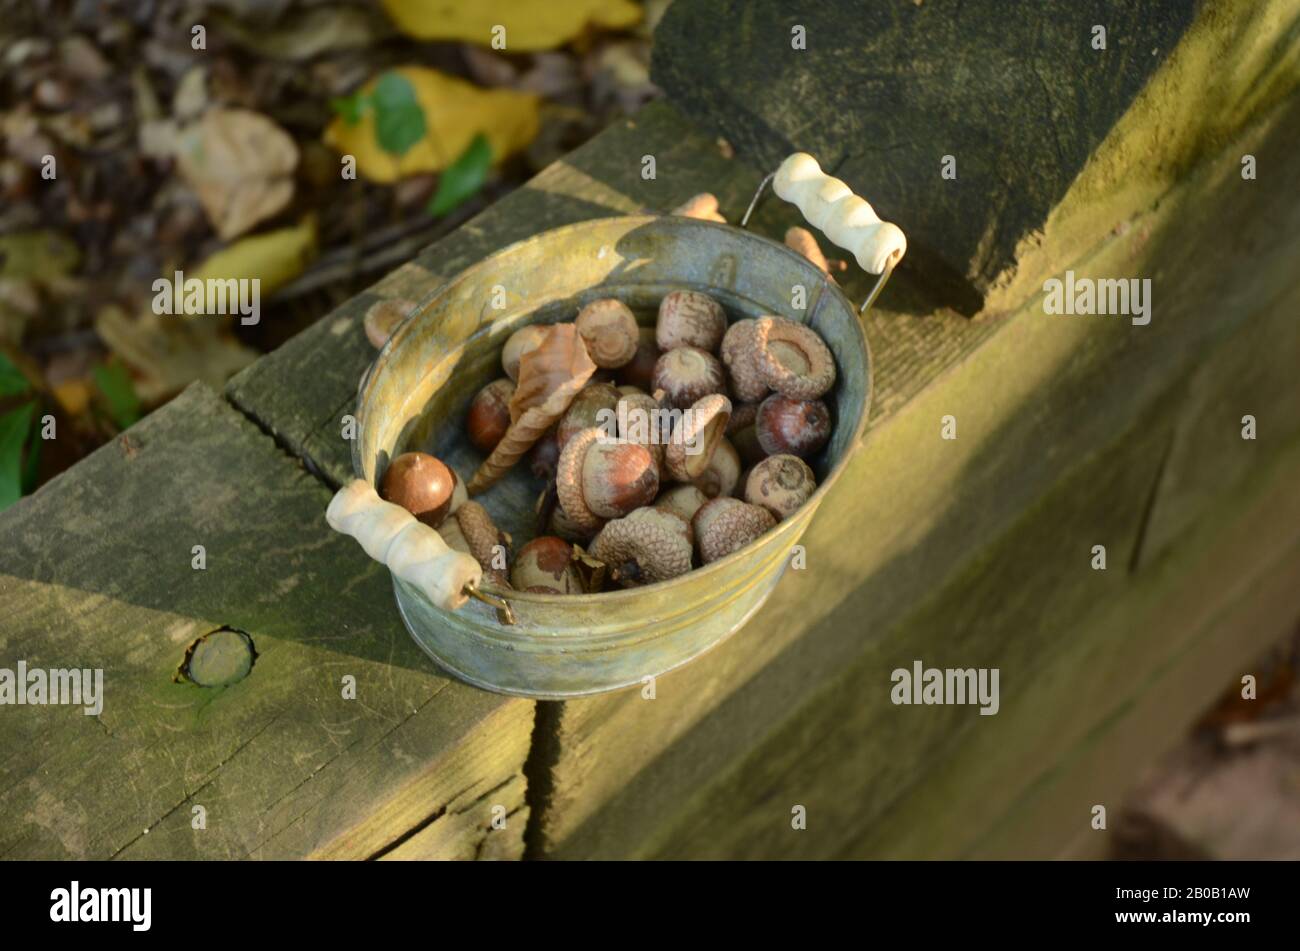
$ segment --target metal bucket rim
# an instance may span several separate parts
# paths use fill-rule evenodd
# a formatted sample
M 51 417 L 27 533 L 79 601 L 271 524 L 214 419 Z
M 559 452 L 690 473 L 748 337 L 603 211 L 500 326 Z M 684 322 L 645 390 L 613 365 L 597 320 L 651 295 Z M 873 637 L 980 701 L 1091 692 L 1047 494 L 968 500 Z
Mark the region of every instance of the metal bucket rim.
M 844 452 L 835 461 L 812 495 L 786 521 L 810 507 L 814 512 L 861 445 L 870 411 L 874 389 L 873 359 L 862 315 L 834 281 L 797 251 L 769 237 L 729 224 L 673 215 L 644 214 L 605 216 L 559 226 L 513 242 L 484 257 L 426 293 L 394 330 L 359 382 L 355 415 L 358 434 L 365 424 L 366 399 L 370 385 L 392 358 L 392 353 L 433 301 L 451 287 L 489 271 L 503 258 L 532 242 L 560 238 L 570 232 L 590 229 L 594 226 L 624 223 L 631 228 L 645 224 L 671 222 L 670 227 L 721 229 L 777 248 L 821 284 L 822 293 L 832 293 L 853 317 L 852 323 L 863 348 L 866 380 L 862 412 Z M 659 590 L 680 580 L 675 578 L 642 586 L 591 594 L 547 594 L 500 588 L 485 579 L 482 588 L 512 601 L 551 605 L 591 603 L 613 604 L 623 600 L 633 600 L 648 590 Z M 718 560 L 691 570 L 693 576 L 704 572 L 719 573 L 739 560 L 755 546 L 764 544 L 772 533 L 765 534 Z M 353 468 L 356 478 L 365 478 L 359 439 L 353 438 L 351 449 Z M 478 329 L 475 334 L 488 331 L 491 324 Z M 474 339 L 472 334 L 461 345 Z

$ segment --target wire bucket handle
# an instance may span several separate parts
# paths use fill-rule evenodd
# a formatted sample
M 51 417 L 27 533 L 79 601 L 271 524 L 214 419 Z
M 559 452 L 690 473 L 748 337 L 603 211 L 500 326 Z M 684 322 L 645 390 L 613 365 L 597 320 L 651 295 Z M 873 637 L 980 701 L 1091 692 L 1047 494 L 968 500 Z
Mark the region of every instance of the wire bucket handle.
M 798 151 L 784 160 L 775 172 L 769 174 L 760 183 L 740 223 L 744 230 L 769 182 L 778 196 L 798 207 L 808 223 L 819 230 L 837 246 L 851 253 L 863 271 L 880 276 L 859 309 L 859 315 L 864 315 L 877 298 L 908 247 L 905 235 L 897 225 L 882 220 L 866 200 L 854 194 L 849 186 L 841 180 L 825 174 L 814 157 Z

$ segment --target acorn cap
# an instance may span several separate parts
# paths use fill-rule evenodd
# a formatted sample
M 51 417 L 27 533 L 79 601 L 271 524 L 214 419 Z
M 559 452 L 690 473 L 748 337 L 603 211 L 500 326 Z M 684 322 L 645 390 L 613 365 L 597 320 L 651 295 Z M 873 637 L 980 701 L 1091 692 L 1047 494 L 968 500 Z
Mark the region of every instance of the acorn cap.
M 478 502 L 470 500 L 463 503 L 455 515 L 455 519 L 472 555 L 482 568 L 485 577 L 501 587 L 511 588 L 505 569 L 493 567 L 494 547 L 500 544 L 505 550 L 508 564 L 509 552 L 509 536 L 499 530 L 495 525 L 486 509 Z
M 766 396 L 770 388 L 756 358 L 756 321 L 752 319 L 743 319 L 732 324 L 727 330 L 722 342 L 720 350 L 722 361 L 729 371 L 732 394 L 743 403 L 758 402 Z
M 593 361 L 599 367 L 609 369 L 625 366 L 635 356 L 639 342 L 639 329 L 632 311 L 620 300 L 607 298 L 590 302 L 580 310 L 575 321 L 578 333 L 582 338 Z
M 817 488 L 813 470 L 801 459 L 791 454 L 778 454 L 767 458 L 758 463 L 749 473 L 745 483 L 744 496 L 747 502 L 764 507 L 779 520 L 787 518 L 802 506 Z
M 556 469 L 556 486 L 559 505 L 577 531 L 595 533 L 605 521 L 589 508 L 584 499 L 582 484 L 583 463 L 588 449 L 603 435 L 603 431 L 594 427 L 579 432 L 570 438 L 561 452 Z
M 609 567 L 624 587 L 655 583 L 677 577 L 688 572 L 692 566 L 692 548 L 686 522 L 674 513 L 651 507 L 644 507 L 635 510 L 625 517 L 608 522 L 593 541 L 590 553 Z
M 833 356 L 821 337 L 809 326 L 779 317 L 767 316 L 756 320 L 753 343 L 756 362 L 768 386 L 791 399 L 810 400 L 820 398 L 834 386 L 836 371 Z
M 664 467 L 673 478 L 686 483 L 703 476 L 708 469 L 716 449 L 724 438 L 732 407 L 731 401 L 722 394 L 710 394 L 693 403 L 684 413 L 664 451 Z
M 764 508 L 731 497 L 720 497 L 711 500 L 698 510 L 693 521 L 697 545 L 702 560 L 706 565 L 738 550 L 758 538 L 777 524 L 774 516 Z
M 453 550 L 473 555 L 467 540 L 459 526 L 458 518 L 448 518 L 438 530 L 444 542 Z
M 725 437 L 720 440 L 704 473 L 692 482 L 709 498 L 731 496 L 738 483 L 741 470 L 741 460 L 735 445 Z

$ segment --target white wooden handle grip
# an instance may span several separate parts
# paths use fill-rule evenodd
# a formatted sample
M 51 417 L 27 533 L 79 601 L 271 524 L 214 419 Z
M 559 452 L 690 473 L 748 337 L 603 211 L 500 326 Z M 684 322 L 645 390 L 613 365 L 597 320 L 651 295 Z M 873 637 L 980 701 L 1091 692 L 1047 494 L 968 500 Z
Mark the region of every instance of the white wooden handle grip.
M 882 274 L 892 257 L 895 265 L 907 250 L 906 236 L 898 226 L 881 220 L 867 201 L 855 195 L 843 181 L 825 174 L 811 155 L 801 152 L 790 155 L 775 172 L 773 187 L 779 197 L 798 206 L 807 221 L 820 230 L 836 245 L 853 254 L 860 267 L 873 274 Z
M 436 606 L 448 610 L 455 610 L 465 603 L 467 596 L 464 592 L 466 585 L 479 585 L 483 569 L 472 556 L 449 548 L 436 530 L 415 519 L 408 511 L 395 504 L 382 500 L 368 481 L 357 479 L 337 491 L 327 509 L 326 520 L 333 529 L 356 539 L 370 557 L 386 565 L 394 574 L 421 589 Z

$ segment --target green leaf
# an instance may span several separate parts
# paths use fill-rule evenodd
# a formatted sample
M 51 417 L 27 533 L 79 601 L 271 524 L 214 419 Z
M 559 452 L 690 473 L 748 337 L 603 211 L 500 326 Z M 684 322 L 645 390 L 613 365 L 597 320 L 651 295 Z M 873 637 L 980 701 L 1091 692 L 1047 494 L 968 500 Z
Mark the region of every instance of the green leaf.
M 463 154 L 444 170 L 440 178 L 437 191 L 428 206 L 429 212 L 436 217 L 446 214 L 470 198 L 482 188 L 492 163 L 491 147 L 484 133 L 478 133 Z
M 0 398 L 28 393 L 31 389 L 30 384 L 26 377 L 18 368 L 4 353 L 0 353 Z
M 140 418 L 140 403 L 129 374 L 121 364 L 106 364 L 94 368 L 93 373 L 96 384 L 108 403 L 110 416 L 119 429 L 126 429 Z
M 341 117 L 348 126 L 356 126 L 364 116 L 373 107 L 370 97 L 359 91 L 349 96 L 332 98 L 330 104 L 334 112 Z
M 36 402 L 31 402 L 0 416 L 0 512 L 21 498 L 23 473 L 22 464 L 22 451 L 36 406 Z
M 401 156 L 424 137 L 426 129 L 424 113 L 416 97 L 414 87 L 407 78 L 396 72 L 389 72 L 380 77 L 370 97 L 375 115 L 376 139 L 381 148 L 393 155 Z

